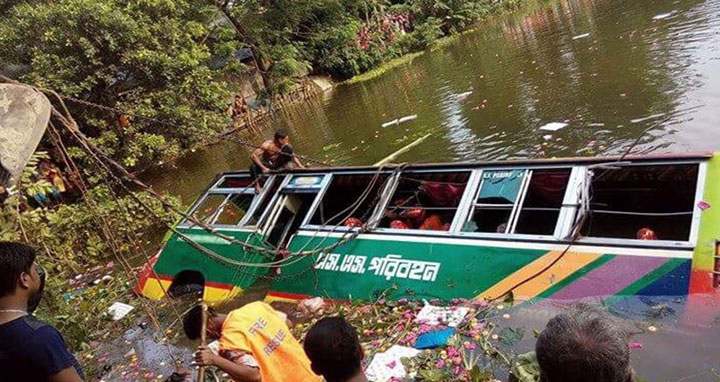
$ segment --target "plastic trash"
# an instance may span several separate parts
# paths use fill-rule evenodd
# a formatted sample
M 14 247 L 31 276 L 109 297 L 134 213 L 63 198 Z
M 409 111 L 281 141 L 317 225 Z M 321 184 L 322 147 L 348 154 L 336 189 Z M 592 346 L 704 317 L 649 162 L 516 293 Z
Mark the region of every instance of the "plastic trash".
M 581 34 L 573 37 L 572 39 L 575 40 L 585 38 L 590 36 L 590 33 L 583 33 L 585 34 Z
M 307 314 L 308 313 L 314 313 L 322 309 L 325 304 L 323 299 L 320 297 L 313 297 L 315 298 L 308 299 L 301 301 L 298 305 L 298 309 L 303 312 Z
M 400 379 L 404 378 L 407 374 L 405 369 L 401 362 L 402 358 L 411 358 L 420 353 L 420 350 L 402 346 L 394 345 L 385 352 L 377 353 L 374 357 L 365 371 L 367 376 L 370 381 L 379 381 L 386 382 L 393 378 Z
M 557 131 L 567 126 L 568 124 L 569 123 L 557 122 L 552 122 L 547 124 L 540 127 L 539 129 L 545 131 Z
M 118 321 L 124 317 L 134 309 L 134 307 L 130 305 L 119 302 L 115 302 L 109 307 L 107 311 L 113 321 Z
M 417 315 L 414 321 L 417 322 L 423 322 L 429 325 L 436 325 L 445 324 L 450 327 L 455 327 L 462 321 L 470 309 L 466 307 L 440 307 L 431 305 L 427 302 L 425 305 Z
M 661 20 L 669 17 L 672 16 L 673 12 L 668 12 L 670 13 L 659 14 L 653 17 L 653 20 Z
M 450 338 L 454 335 L 456 329 L 452 328 L 445 328 L 447 329 L 436 330 L 430 331 L 418 336 L 417 341 L 415 347 L 417 349 L 430 349 L 439 347 L 444 346 L 448 344 Z

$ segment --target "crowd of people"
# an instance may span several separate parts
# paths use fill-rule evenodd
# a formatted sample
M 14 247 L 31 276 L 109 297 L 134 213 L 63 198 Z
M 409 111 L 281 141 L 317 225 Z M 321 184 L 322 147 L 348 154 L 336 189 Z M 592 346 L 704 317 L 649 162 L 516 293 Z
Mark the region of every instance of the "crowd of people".
M 234 380 L 240 382 L 364 382 L 369 381 L 363 370 L 364 353 L 357 330 L 341 317 L 324 317 L 314 324 L 301 343 L 290 331 L 292 324 L 285 314 L 259 300 L 222 314 L 209 307 L 205 316 L 200 305 L 193 307 L 183 316 L 183 329 L 188 338 L 194 340 L 200 338 L 204 327 L 207 338 L 219 341 L 219 351 L 215 352 L 206 346 L 200 346 L 194 354 L 197 366 L 214 366 L 226 373 Z M 45 272 L 36 262 L 37 251 L 28 245 L 11 242 L 0 242 L 0 368 L 6 381 L 33 381 L 78 382 L 84 379 L 82 369 L 57 330 L 32 315 L 40 301 L 45 283 Z M 574 382 L 630 382 L 635 378 L 630 363 L 628 334 L 616 320 L 600 309 L 585 305 L 579 305 L 551 319 L 538 337 L 534 352 L 521 356 L 510 377 L 511 381 Z
M 55 205 L 64 202 L 71 190 L 71 183 L 64 172 L 54 163 L 48 160 L 42 160 L 37 167 L 37 173 L 33 175 L 31 179 L 34 185 L 23 190 L 27 198 L 27 202 L 21 205 L 21 209 L 32 208 L 41 208 Z M 0 184 L 0 205 L 10 196 L 10 190 Z

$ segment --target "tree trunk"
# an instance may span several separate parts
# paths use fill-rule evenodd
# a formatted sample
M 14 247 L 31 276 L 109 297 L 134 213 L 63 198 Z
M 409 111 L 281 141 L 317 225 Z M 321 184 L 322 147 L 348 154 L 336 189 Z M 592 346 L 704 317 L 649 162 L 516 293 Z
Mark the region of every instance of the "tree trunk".
M 269 57 L 260 50 L 257 42 L 246 29 L 240 20 L 237 19 L 231 14 L 229 2 L 226 1 L 222 4 L 216 4 L 217 7 L 228 21 L 232 24 L 236 32 L 239 41 L 246 44 L 250 47 L 256 66 L 261 75 L 266 91 L 272 92 L 272 88 L 273 82 L 269 72 L 272 68 L 273 64 Z

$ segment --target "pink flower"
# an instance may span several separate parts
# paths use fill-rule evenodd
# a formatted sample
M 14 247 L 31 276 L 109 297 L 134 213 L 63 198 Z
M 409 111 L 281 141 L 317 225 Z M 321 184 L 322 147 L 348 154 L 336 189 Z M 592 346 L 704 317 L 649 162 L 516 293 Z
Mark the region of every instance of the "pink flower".
M 398 303 L 404 305 L 408 303 L 408 300 L 406 298 L 402 298 L 398 300 Z
M 707 202 L 703 200 L 702 200 L 698 202 L 697 207 L 702 211 L 703 211 L 710 208 L 711 207 L 710 203 Z
M 453 374 L 458 375 L 460 374 L 462 370 L 460 366 L 455 366 L 453 369 Z
M 634 342 L 629 344 L 630 349 L 641 349 L 643 348 L 643 344 L 642 343 Z
M 404 319 L 408 319 L 408 320 L 413 318 L 413 314 L 409 310 L 407 311 L 403 314 Z
M 476 344 L 473 342 L 465 342 L 464 345 L 465 348 L 469 350 L 473 350 L 476 349 Z
M 459 357 L 460 355 L 460 354 L 456 348 L 451 346 L 447 348 L 447 353 L 449 357 Z
M 445 367 L 445 362 L 443 360 L 439 360 L 436 364 L 436 368 L 441 369 Z
M 389 368 L 392 369 L 393 369 L 397 366 L 397 362 L 394 360 L 393 361 L 385 365 Z

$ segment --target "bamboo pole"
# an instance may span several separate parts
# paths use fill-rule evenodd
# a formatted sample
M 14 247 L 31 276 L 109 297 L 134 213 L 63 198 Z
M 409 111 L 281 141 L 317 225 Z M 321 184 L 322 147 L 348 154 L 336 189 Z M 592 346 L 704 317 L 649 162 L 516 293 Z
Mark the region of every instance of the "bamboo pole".
M 205 347 L 206 343 L 207 319 L 208 314 L 207 313 L 207 305 L 205 302 L 201 302 L 201 322 L 200 345 Z M 205 366 L 200 366 L 198 370 L 197 378 L 197 382 L 205 382 Z
M 388 163 L 393 160 L 398 156 L 408 151 L 412 148 L 420 144 L 432 134 L 429 133 L 417 139 L 411 143 L 398 150 L 381 160 L 375 163 L 373 166 L 380 166 Z

